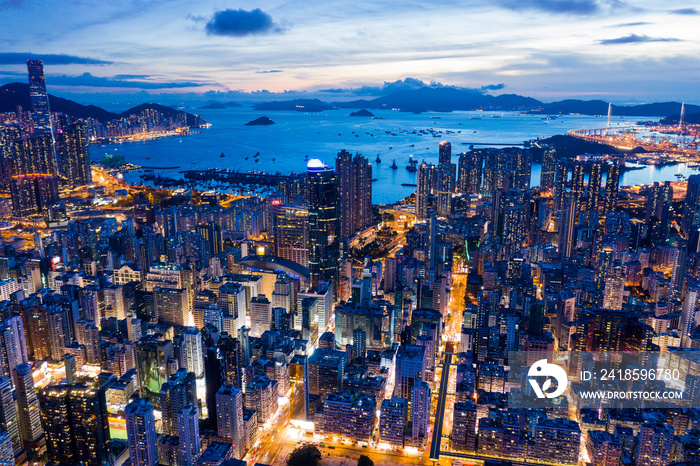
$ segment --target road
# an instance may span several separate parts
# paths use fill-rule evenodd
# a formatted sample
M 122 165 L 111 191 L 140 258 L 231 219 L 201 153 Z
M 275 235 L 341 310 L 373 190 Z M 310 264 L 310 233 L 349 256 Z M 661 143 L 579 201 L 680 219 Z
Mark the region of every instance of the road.
M 445 352 L 442 367 L 442 372 L 438 396 L 436 413 L 430 450 L 430 461 L 439 461 L 441 450 L 443 427 L 446 408 L 447 398 L 449 383 L 450 367 L 453 361 L 454 354 Z

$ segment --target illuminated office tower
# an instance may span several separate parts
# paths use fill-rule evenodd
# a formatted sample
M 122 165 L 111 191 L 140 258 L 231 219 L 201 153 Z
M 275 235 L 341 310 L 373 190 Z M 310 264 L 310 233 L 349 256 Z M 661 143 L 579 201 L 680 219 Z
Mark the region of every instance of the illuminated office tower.
M 180 466 L 195 466 L 201 447 L 199 433 L 199 421 L 198 412 L 196 406 L 188 405 L 183 408 L 178 414 L 178 418 L 180 457 Z
M 605 279 L 605 284 L 603 300 L 603 308 L 610 309 L 620 310 L 622 307 L 624 296 L 624 278 L 621 266 L 614 266 L 609 271 Z
M 601 193 L 602 173 L 602 165 L 599 163 L 594 163 L 591 167 L 591 172 L 589 177 L 588 190 L 588 210 L 593 211 L 598 211 L 602 205 Z
M 13 391 L 12 380 L 8 377 L 0 377 L 0 430 L 8 433 L 11 439 L 13 450 L 15 454 L 19 453 L 22 449 L 22 440 L 20 434 L 20 430 L 18 422 L 18 416 L 13 395 Z
M 272 320 L 271 303 L 264 294 L 251 298 L 250 311 L 251 325 L 250 336 L 259 337 L 266 331 L 270 330 Z
M 563 208 L 564 204 L 564 200 L 566 197 L 566 193 L 568 178 L 568 167 L 566 163 L 562 161 L 559 161 L 556 166 L 556 172 L 554 189 L 555 205 L 556 209 L 559 210 Z
M 259 425 L 262 425 L 271 420 L 272 416 L 278 408 L 277 401 L 277 382 L 263 375 L 253 378 L 248 384 L 246 388 L 245 399 L 245 407 L 256 411 Z
M 140 398 L 133 401 L 126 406 L 125 411 L 127 438 L 131 464 L 135 466 L 156 466 L 158 463 L 157 432 L 156 434 L 154 409 L 148 400 Z
M 42 60 L 27 60 L 27 64 L 31 105 L 34 128 L 34 134 L 38 136 L 49 135 L 53 140 L 53 132 L 48 94 L 47 95 L 46 84 Z
M 10 181 L 10 188 L 13 212 L 13 215 L 17 217 L 26 217 L 37 214 L 42 214 L 47 215 L 50 207 L 56 203 L 59 199 L 57 182 L 54 176 L 46 174 L 32 174 L 28 175 L 17 175 L 12 177 Z
M 553 190 L 555 181 L 555 173 L 557 164 L 556 161 L 556 150 L 553 148 L 545 148 L 543 152 L 539 186 L 542 191 L 549 191 Z
M 661 466 L 669 464 L 671 461 L 674 441 L 674 428 L 668 424 L 646 422 L 640 428 L 638 436 L 637 466 Z
M 294 298 L 293 293 L 294 289 L 292 281 L 288 275 L 281 273 L 277 275 L 272 296 L 271 308 L 283 308 L 288 314 L 294 310 Z
M 483 158 L 482 151 L 469 151 L 471 152 L 461 154 L 459 158 L 458 177 L 458 181 L 457 192 L 461 194 L 472 194 L 476 195 L 481 193 Z
M 185 347 L 184 364 L 180 366 L 186 368 L 188 372 L 193 372 L 196 378 L 199 379 L 204 377 L 204 360 L 203 356 L 204 352 L 203 348 L 202 335 L 200 331 L 193 327 L 188 327 L 181 332 L 181 334 Z
M 615 210 L 616 208 L 621 172 L 621 164 L 617 161 L 609 164 L 605 188 L 605 213 L 610 212 Z
M 87 131 L 87 126 L 81 122 L 64 127 L 56 136 L 56 144 L 58 171 L 61 176 L 66 179 L 69 185 L 76 186 L 88 185 L 92 183 L 90 160 L 89 145 Z
M 451 143 L 447 141 L 442 141 L 439 145 L 439 156 L 438 163 L 440 164 L 447 163 L 451 163 Z
M 274 244 L 276 256 L 293 261 L 305 267 L 309 266 L 309 211 L 307 207 L 303 207 L 290 205 L 278 204 L 272 206 Z
M 331 281 L 334 277 L 338 259 L 338 184 L 335 172 L 318 159 L 311 159 L 307 164 L 309 191 L 308 199 L 309 203 L 309 266 L 310 278 L 312 286 L 318 286 L 319 281 Z
M 436 169 L 434 165 L 423 162 L 418 168 L 417 176 L 416 201 L 415 213 L 418 221 L 424 220 L 429 217 L 431 200 L 433 192 L 433 187 L 437 174 Z
M 240 388 L 234 388 L 230 386 L 223 385 L 216 394 L 216 408 L 218 436 L 227 439 L 233 443 L 233 452 L 232 456 L 239 459 L 243 456 L 245 441 L 245 431 L 243 415 L 243 393 Z
M 452 198 L 455 188 L 456 165 L 450 163 L 441 163 L 437 168 L 437 193 L 436 191 L 437 202 L 436 211 L 438 216 L 450 218 L 452 211 Z
M 13 380 L 16 391 L 20 432 L 23 442 L 24 448 L 35 448 L 44 434 L 44 432 L 41 422 L 41 413 L 33 378 L 32 369 L 31 364 L 25 363 L 14 368 L 12 372 Z

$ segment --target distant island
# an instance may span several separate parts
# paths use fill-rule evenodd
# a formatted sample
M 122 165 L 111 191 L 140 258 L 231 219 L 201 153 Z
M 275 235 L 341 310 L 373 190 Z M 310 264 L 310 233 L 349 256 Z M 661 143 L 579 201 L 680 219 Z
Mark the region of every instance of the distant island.
M 269 125 L 275 124 L 276 123 L 269 118 L 265 116 L 263 116 L 249 122 L 244 125 L 247 126 Z
M 495 96 L 483 93 L 477 90 L 454 87 L 443 87 L 439 88 L 423 87 L 417 89 L 398 91 L 369 100 L 365 99 L 350 101 L 325 102 L 318 99 L 297 99 L 286 101 L 274 101 L 258 103 L 253 107 L 257 110 L 289 110 L 307 112 L 316 112 L 342 108 L 353 109 L 397 109 L 404 112 L 422 113 L 427 111 L 440 112 L 463 111 L 518 111 L 527 113 L 557 115 L 562 114 L 607 115 L 608 102 L 597 100 L 588 101 L 569 99 L 556 102 L 546 103 L 533 98 L 512 94 L 503 94 Z M 664 117 L 680 113 L 681 102 L 660 102 L 656 103 L 622 106 L 612 105 L 612 116 L 655 116 Z M 686 104 L 685 109 L 687 116 L 700 112 L 700 106 Z
M 358 111 L 350 113 L 349 116 L 354 117 L 374 117 L 374 114 L 365 109 L 363 109 Z
M 317 99 L 294 99 L 287 101 L 274 101 L 259 103 L 252 107 L 256 110 L 261 110 L 266 111 L 270 110 L 277 111 L 283 110 L 305 112 L 318 112 L 333 109 L 334 106 Z
M 235 102 L 222 102 L 211 100 L 213 101 L 209 101 L 199 109 L 224 109 L 230 107 L 241 107 L 241 105 Z

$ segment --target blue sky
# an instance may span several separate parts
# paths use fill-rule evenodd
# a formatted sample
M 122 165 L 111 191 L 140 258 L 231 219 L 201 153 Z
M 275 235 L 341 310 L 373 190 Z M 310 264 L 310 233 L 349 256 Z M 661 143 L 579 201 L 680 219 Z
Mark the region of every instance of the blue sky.
M 266 90 L 273 92 L 365 88 L 371 92 L 383 83 L 408 77 L 473 88 L 497 84 L 506 85 L 495 93 L 517 93 L 549 101 L 564 98 L 601 98 L 619 103 L 676 100 L 700 103 L 700 53 L 700 2 L 676 1 L 564 0 L 412 1 L 267 1 L 123 0 L 115 3 L 83 0 L 0 0 L 0 83 L 26 80 L 24 60 L 31 53 L 44 58 L 49 89 L 53 93 L 89 101 L 93 98 L 108 99 L 116 95 L 143 97 L 144 93 L 171 96 L 214 91 L 230 93 L 219 97 L 240 97 L 239 93 Z M 250 98 L 265 98 L 269 95 L 256 93 Z M 337 92 L 318 95 L 345 95 Z

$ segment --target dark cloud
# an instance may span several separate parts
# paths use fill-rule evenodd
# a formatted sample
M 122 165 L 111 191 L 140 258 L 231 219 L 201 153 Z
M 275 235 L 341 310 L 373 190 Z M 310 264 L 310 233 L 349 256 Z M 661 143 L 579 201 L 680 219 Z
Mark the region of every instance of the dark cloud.
M 503 83 L 498 83 L 500 84 L 494 84 L 486 85 L 481 87 L 480 90 L 484 92 L 504 89 L 507 86 Z
M 679 9 L 671 10 L 670 13 L 680 15 L 700 15 L 700 11 L 694 8 L 681 8 L 683 9 Z
M 606 26 L 606 27 L 611 28 L 618 28 L 631 27 L 654 24 L 650 22 L 630 22 L 628 23 L 620 23 Z
M 600 11 L 600 5 L 594 0 L 496 0 L 496 3 L 502 7 L 516 11 L 529 10 L 533 10 L 557 14 L 590 15 Z
M 284 70 L 277 69 L 274 69 L 270 70 L 263 70 L 257 71 L 255 72 L 259 74 L 278 73 L 282 73 L 283 71 Z
M 604 39 L 599 41 L 600 44 L 605 45 L 625 44 L 638 43 L 661 42 L 673 42 L 680 41 L 680 39 L 674 38 L 656 38 L 643 35 L 629 34 L 631 35 L 610 39 Z
M 57 75 L 51 75 L 47 77 L 47 82 L 53 86 L 74 86 L 104 88 L 128 88 L 149 90 L 199 87 L 204 84 L 192 82 L 168 82 L 146 81 L 137 81 L 125 79 L 120 79 L 116 77 L 99 77 L 88 73 L 77 76 Z
M 274 23 L 271 16 L 257 7 L 256 9 L 249 11 L 241 9 L 229 9 L 216 11 L 205 27 L 208 34 L 213 35 L 217 35 L 239 37 L 256 34 L 266 34 L 282 32 L 282 29 Z
M 27 60 L 43 60 L 44 64 L 51 65 L 67 65 L 71 64 L 94 65 L 99 65 L 110 64 L 113 62 L 86 57 L 82 57 L 62 54 L 44 54 L 22 53 L 0 53 L 0 65 L 6 65 L 25 64 Z

